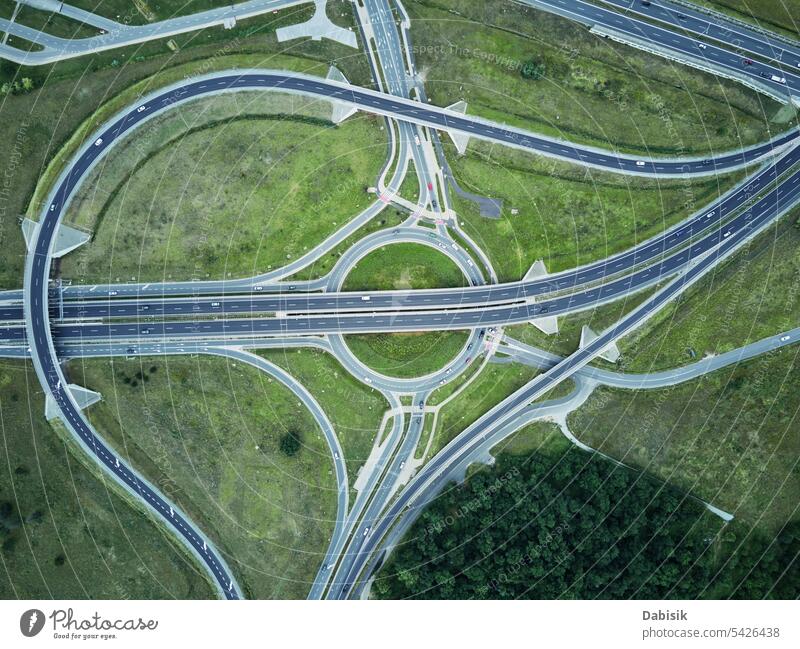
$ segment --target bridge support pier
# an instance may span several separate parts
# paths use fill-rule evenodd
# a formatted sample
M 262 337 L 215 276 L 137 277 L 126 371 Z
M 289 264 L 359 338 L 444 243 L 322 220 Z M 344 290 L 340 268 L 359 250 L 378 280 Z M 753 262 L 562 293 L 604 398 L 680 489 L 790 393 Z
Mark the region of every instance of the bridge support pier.
M 70 392 L 77 402 L 81 410 L 86 408 L 101 400 L 101 394 L 83 387 L 76 384 L 68 384 Z M 51 420 L 55 418 L 60 414 L 60 410 L 57 405 L 54 399 L 48 394 L 46 398 L 45 411 L 45 416 L 47 420 Z
M 530 321 L 531 324 L 547 335 L 557 334 L 559 331 L 557 316 L 543 316 Z M 525 280 L 533 280 L 546 277 L 548 274 L 544 261 L 539 258 L 531 267 L 524 277 Z
M 56 235 L 55 244 L 52 257 L 57 258 L 63 256 L 82 245 L 90 240 L 91 235 L 87 233 L 65 225 L 61 224 Z M 31 246 L 38 223 L 25 217 L 22 222 L 22 228 L 27 247 L 29 251 Z
M 606 348 L 597 356 L 611 363 L 615 363 L 620 358 L 621 354 L 616 343 L 613 343 Z M 579 344 L 579 348 L 583 348 L 589 344 L 599 336 L 588 326 L 583 325 L 581 332 L 581 336 Z
M 447 131 L 455 146 L 460 156 L 461 155 L 465 155 L 470 138 L 468 134 L 459 132 Z M 448 109 L 462 114 L 466 114 L 467 104 L 465 101 L 459 101 L 447 107 Z
M 337 125 L 359 111 L 357 108 L 351 104 L 336 101 L 332 101 L 332 114 L 331 121 Z M 334 66 L 330 66 L 326 79 L 345 83 L 349 83 L 345 76 L 339 69 Z

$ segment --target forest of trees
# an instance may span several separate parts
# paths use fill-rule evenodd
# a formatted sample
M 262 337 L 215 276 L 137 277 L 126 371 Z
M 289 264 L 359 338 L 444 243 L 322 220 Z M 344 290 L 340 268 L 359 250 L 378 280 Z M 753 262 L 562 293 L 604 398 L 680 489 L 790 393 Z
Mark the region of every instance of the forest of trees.
M 544 455 L 502 457 L 493 470 L 481 470 L 460 487 L 452 486 L 429 506 L 396 549 L 373 586 L 372 595 L 383 598 L 476 599 L 528 598 L 533 599 L 587 599 L 732 597 L 797 597 L 799 584 L 797 527 L 787 529 L 776 539 L 749 539 L 734 556 L 721 556 L 718 531 L 725 533 L 722 521 L 709 514 L 702 505 L 676 489 L 598 457 L 572 448 L 557 459 Z

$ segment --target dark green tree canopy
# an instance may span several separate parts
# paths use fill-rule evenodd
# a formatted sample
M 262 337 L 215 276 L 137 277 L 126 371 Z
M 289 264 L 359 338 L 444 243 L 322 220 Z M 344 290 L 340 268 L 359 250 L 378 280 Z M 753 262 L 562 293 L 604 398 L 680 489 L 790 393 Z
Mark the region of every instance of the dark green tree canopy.
M 479 471 L 462 486 L 451 486 L 420 516 L 377 579 L 372 592 L 383 598 L 467 599 L 471 598 L 590 599 L 645 599 L 719 597 L 726 593 L 742 597 L 797 596 L 798 583 L 796 527 L 772 543 L 775 551 L 760 559 L 765 543 L 738 558 L 742 565 L 723 568 L 714 546 L 723 523 L 696 501 L 674 488 L 595 456 L 573 449 L 556 458 L 543 455 L 503 457 L 493 470 Z M 740 586 L 741 576 L 758 565 L 758 579 L 747 588 Z M 794 564 L 794 570 L 788 577 L 780 572 Z

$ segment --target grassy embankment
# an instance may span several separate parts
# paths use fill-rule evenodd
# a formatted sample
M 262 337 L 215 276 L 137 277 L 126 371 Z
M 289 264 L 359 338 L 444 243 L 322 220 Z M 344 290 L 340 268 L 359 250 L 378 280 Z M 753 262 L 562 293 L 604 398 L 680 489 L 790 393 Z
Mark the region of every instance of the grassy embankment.
M 631 371 L 653 371 L 683 365 L 708 354 L 719 354 L 775 334 L 797 327 L 800 316 L 800 302 L 797 288 L 800 275 L 800 229 L 797 224 L 800 211 L 796 209 L 734 256 L 688 290 L 684 297 L 656 314 L 646 325 L 621 341 L 621 349 L 626 357 L 626 367 Z
M 446 106 L 460 100 L 466 100 L 470 112 L 569 139 L 656 155 L 696 154 L 702 155 L 767 139 L 771 120 L 781 105 L 742 86 L 590 34 L 574 22 L 508 1 L 477 3 L 467 0 L 416 0 L 408 3 L 417 64 L 425 77 L 427 94 L 436 105 Z M 526 78 L 521 74 L 527 62 L 544 65 L 542 79 Z
M 303 598 L 327 547 L 336 513 L 336 485 L 329 448 L 311 415 L 289 390 L 256 369 L 237 361 L 201 356 L 197 358 L 143 358 L 135 360 L 90 360 L 70 362 L 71 379 L 103 394 L 103 400 L 86 411 L 90 420 L 132 465 L 171 496 L 219 547 L 249 598 Z M 299 448 L 291 455 L 283 444 L 289 435 L 299 438 Z
M 371 199 L 358 180 L 375 177 L 386 155 L 385 140 L 374 117 L 355 118 L 337 127 L 328 124 L 329 106 L 284 95 L 247 93 L 200 100 L 157 119 L 114 150 L 107 163 L 97 169 L 71 205 L 67 220 L 94 232 L 92 242 L 64 260 L 63 274 L 85 282 L 236 277 L 247 276 L 282 266 L 311 249 L 368 205 Z
M 451 156 L 453 173 L 461 186 L 475 193 L 503 200 L 503 212 L 498 220 L 480 216 L 477 205 L 454 195 L 455 205 L 464 229 L 489 256 L 501 281 L 514 281 L 524 276 L 534 261 L 542 258 L 550 272 L 557 272 L 589 263 L 627 249 L 661 232 L 717 198 L 745 176 L 743 172 L 691 180 L 656 180 L 633 178 L 584 169 L 573 165 L 547 160 L 521 152 L 477 144 L 463 157 Z M 448 146 L 448 154 L 455 150 Z
M 310 14 L 309 4 L 282 12 L 240 22 L 233 30 L 216 28 L 174 37 L 179 49 L 174 52 L 161 40 L 43 66 L 22 67 L 0 60 L 0 83 L 26 77 L 33 78 L 36 89 L 31 93 L 4 97 L 0 109 L 0 141 L 8 143 L 9 153 L 0 170 L 8 180 L 9 191 L 0 196 L 0 242 L 6 254 L 0 260 L 0 288 L 21 286 L 25 246 L 16 216 L 24 213 L 36 219 L 47 191 L 70 156 L 95 129 L 118 110 L 136 101 L 138 96 L 188 76 L 237 67 L 258 67 L 295 70 L 325 76 L 331 62 L 335 63 L 353 83 L 370 84 L 370 72 L 362 52 L 331 42 L 305 40 L 279 45 L 274 33 L 277 28 L 305 20 Z M 342 25 L 350 20 L 349 3 L 337 1 L 329 11 Z

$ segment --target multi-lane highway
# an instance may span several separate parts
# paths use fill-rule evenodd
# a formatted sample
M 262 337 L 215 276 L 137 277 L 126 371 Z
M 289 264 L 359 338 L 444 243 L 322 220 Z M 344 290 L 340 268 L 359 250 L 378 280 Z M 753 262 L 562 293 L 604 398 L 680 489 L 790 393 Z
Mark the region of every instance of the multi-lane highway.
M 60 307 L 55 300 L 51 307 L 60 320 L 98 320 L 102 318 L 141 318 L 141 331 L 149 330 L 148 319 L 163 316 L 204 316 L 219 317 L 242 314 L 331 312 L 342 313 L 355 311 L 406 310 L 478 306 L 485 307 L 516 302 L 556 291 L 574 290 L 582 286 L 605 281 L 654 260 L 725 223 L 730 216 L 768 188 L 800 161 L 800 147 L 790 151 L 714 203 L 679 225 L 625 252 L 582 267 L 543 278 L 481 287 L 411 291 L 332 293 L 298 293 L 306 286 L 287 283 L 278 287 L 279 294 L 253 292 L 248 296 L 223 295 L 199 298 L 163 298 L 147 297 L 149 292 L 135 300 L 121 299 L 117 289 L 105 290 L 105 299 L 64 301 Z M 457 254 L 471 264 L 467 255 L 455 244 L 448 242 L 432 231 L 426 233 L 406 228 L 395 228 L 359 242 L 346 256 L 351 261 L 359 259 L 376 245 L 404 241 L 415 241 L 437 246 L 444 252 Z M 0 306 L 0 322 L 12 322 L 23 318 L 22 305 L 12 303 Z M 324 283 L 339 286 L 349 264 L 338 264 Z M 72 295 L 101 295 L 92 287 L 72 286 Z M 792 175 L 781 184 L 789 188 L 797 183 L 800 176 Z M 474 279 L 476 270 L 473 265 L 469 270 Z
M 787 100 L 800 95 L 800 72 L 796 48 L 780 49 L 786 57 L 785 66 L 776 55 L 766 62 L 749 57 L 773 51 L 780 46 L 740 26 L 718 23 L 714 30 L 707 34 L 711 21 L 707 16 L 701 20 L 699 11 L 690 16 L 689 10 L 658 9 L 659 2 L 654 1 L 645 7 L 639 0 L 632 2 L 616 0 L 614 9 L 580 0 L 515 0 L 521 4 L 544 10 L 595 28 L 602 28 L 636 46 L 706 68 L 710 71 L 742 81 L 777 98 Z M 659 18 L 661 25 L 644 19 Z M 697 37 L 701 35 L 710 37 L 707 43 Z M 623 5 L 634 10 L 621 13 Z
M 476 328 L 523 322 L 545 316 L 565 314 L 589 308 L 621 297 L 663 280 L 679 271 L 726 240 L 740 238 L 753 230 L 762 219 L 776 216 L 794 205 L 800 195 L 800 171 L 767 192 L 750 207 L 709 233 L 654 264 L 611 281 L 576 292 L 539 301 L 520 299 L 499 305 L 463 304 L 458 301 L 429 303 L 424 310 L 416 306 L 401 310 L 373 309 L 372 304 L 360 311 L 346 311 L 261 318 L 233 318 L 213 320 L 183 320 L 127 323 L 103 322 L 60 324 L 54 327 L 56 337 L 62 341 L 72 340 L 123 339 L 134 341 L 144 338 L 225 336 L 231 339 L 267 335 L 350 333 Z M 0 331 L 0 340 L 19 340 L 23 334 L 18 327 Z

